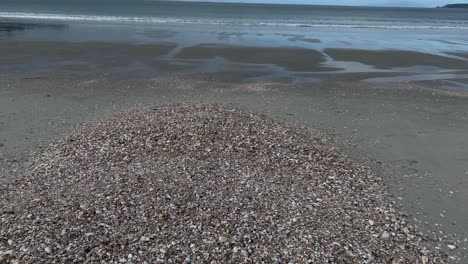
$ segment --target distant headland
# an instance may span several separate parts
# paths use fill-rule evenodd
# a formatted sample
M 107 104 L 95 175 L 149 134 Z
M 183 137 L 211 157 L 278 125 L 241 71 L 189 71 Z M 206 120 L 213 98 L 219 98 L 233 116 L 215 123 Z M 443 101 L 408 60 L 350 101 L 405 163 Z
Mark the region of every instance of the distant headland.
M 440 7 L 437 8 L 464 8 L 468 9 L 468 4 L 450 4 Z

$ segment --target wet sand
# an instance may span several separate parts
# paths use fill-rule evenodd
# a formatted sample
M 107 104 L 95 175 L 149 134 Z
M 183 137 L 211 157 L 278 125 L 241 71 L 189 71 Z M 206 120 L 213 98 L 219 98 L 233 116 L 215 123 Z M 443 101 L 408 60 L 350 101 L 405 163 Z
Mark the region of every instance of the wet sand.
M 336 49 L 328 48 L 323 51 L 337 61 L 358 62 L 376 67 L 376 68 L 385 69 L 400 67 L 425 66 L 432 66 L 444 69 L 464 69 L 468 68 L 468 61 L 464 60 L 451 58 L 432 54 L 400 50 L 368 50 L 346 49 Z
M 64 24 L 41 23 L 34 23 L 18 22 L 14 22 L 0 21 L 0 33 L 6 32 L 7 34 L 11 34 L 15 32 L 28 30 L 32 30 L 40 28 L 45 28 L 55 30 L 62 30 L 68 26 Z
M 460 57 L 463 58 L 468 59 L 468 52 L 448 52 L 447 54 Z
M 318 78 L 323 81 L 344 82 L 350 82 L 348 81 L 354 82 L 365 81 L 369 79 L 377 78 L 394 77 L 400 77 L 404 76 L 411 75 L 411 73 L 384 72 L 368 72 L 346 73 L 324 72 L 325 73 L 313 74 L 303 73 L 299 73 L 294 76 L 308 78 L 306 77 L 313 78 Z
M 229 72 L 245 76 L 237 81 L 268 80 L 288 80 L 293 82 L 316 81 L 384 81 L 390 76 L 389 82 L 399 82 L 447 80 L 448 89 L 464 87 L 466 83 L 450 85 L 450 80 L 454 79 L 461 80 L 468 79 L 468 61 L 463 59 L 465 53 L 459 52 L 447 55 L 460 57 L 458 58 L 408 51 L 382 50 L 373 51 L 344 49 L 327 49 L 323 51 L 298 47 L 267 47 L 202 44 L 191 46 L 183 46 L 176 42 L 165 41 L 149 44 L 139 44 L 100 42 L 22 42 L 15 41 L 11 42 L 0 42 L 0 56 L 4 62 L 0 64 L 0 74 L 85 74 L 89 75 L 112 74 L 124 74 L 136 76 L 152 76 L 156 74 L 175 74 L 217 73 L 231 79 Z M 155 31 L 154 34 L 173 34 L 173 32 Z
M 277 47 L 273 48 L 261 47 L 248 47 L 230 46 L 208 45 L 199 45 L 182 49 L 180 53 L 177 54 L 176 58 L 183 59 L 211 59 L 217 57 L 222 57 L 229 60 L 242 63 L 263 64 L 274 64 L 289 70 L 302 72 L 305 71 L 317 71 L 321 70 L 321 63 L 326 62 L 323 54 L 315 50 L 299 48 L 285 48 Z
M 56 57 L 65 59 L 92 58 L 107 57 L 111 56 L 115 57 L 124 56 L 130 56 L 138 58 L 147 57 L 155 57 L 167 54 L 175 48 L 177 44 L 171 43 L 149 44 L 136 44 L 116 43 L 94 42 L 73 43 L 55 42 L 2 42 L 0 45 L 0 53 L 3 59 L 22 61 L 26 59 L 31 59 L 35 56 L 50 57 L 54 58 Z
M 310 43 L 322 43 L 320 39 L 314 38 L 308 38 L 303 35 L 291 34 L 276 34 L 276 35 L 284 37 L 287 37 L 289 41 L 296 42 L 296 41 L 300 41 Z

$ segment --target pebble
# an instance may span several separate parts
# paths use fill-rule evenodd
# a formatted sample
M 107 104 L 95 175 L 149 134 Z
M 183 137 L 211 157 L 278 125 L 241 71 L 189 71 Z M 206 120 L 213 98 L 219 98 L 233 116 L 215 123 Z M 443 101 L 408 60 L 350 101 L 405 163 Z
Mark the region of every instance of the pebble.
M 146 242 L 150 241 L 150 238 L 145 236 L 143 236 L 139 239 L 141 240 L 139 241 Z
M 455 250 L 456 248 L 456 246 L 454 245 L 447 245 L 447 247 L 451 250 Z
M 13 255 L 14 251 L 13 253 L 13 250 L 8 250 L 4 251 L 0 251 L 0 257 L 3 256 Z
M 387 232 L 383 232 L 385 233 L 382 233 L 381 237 L 384 239 L 386 239 L 390 238 L 390 234 Z
M 428 263 L 429 259 L 428 260 L 427 256 L 422 256 L 421 258 L 422 264 L 424 264 Z

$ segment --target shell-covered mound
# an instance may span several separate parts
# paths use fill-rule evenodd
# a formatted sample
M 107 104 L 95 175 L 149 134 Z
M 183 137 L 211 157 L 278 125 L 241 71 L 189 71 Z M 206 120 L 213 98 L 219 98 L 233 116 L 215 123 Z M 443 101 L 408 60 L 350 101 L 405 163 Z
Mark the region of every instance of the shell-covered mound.
M 382 186 L 381 180 L 367 167 L 357 163 L 340 153 L 323 134 L 258 115 L 214 105 L 175 104 L 124 112 L 89 123 L 48 147 L 36 157 L 28 174 L 1 189 L 0 256 L 3 260 L 22 263 L 122 262 L 137 263 L 271 263 L 275 262 L 288 263 L 445 263 L 445 256 L 423 247 L 426 241 L 393 207 Z

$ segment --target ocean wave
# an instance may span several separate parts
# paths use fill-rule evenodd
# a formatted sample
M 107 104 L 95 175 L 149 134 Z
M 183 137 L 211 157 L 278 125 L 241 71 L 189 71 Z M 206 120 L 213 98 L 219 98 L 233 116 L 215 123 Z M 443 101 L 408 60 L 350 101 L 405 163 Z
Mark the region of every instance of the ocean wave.
M 120 23 L 165 23 L 198 24 L 228 25 L 249 26 L 291 27 L 306 27 L 311 28 L 315 27 L 328 28 L 360 28 L 393 29 L 449 29 L 468 30 L 468 23 L 455 24 L 452 22 L 432 24 L 403 24 L 399 21 L 388 21 L 384 24 L 372 23 L 364 20 L 360 21 L 349 21 L 345 20 L 339 21 L 311 21 L 307 23 L 301 23 L 286 21 L 276 22 L 248 21 L 243 19 L 231 20 L 224 20 L 193 18 L 165 17 L 137 17 L 115 16 L 81 15 L 56 14 L 42 13 L 9 12 L 0 12 L 0 18 L 13 19 L 55 20 L 66 21 L 82 21 L 97 22 Z
M 149 17 L 132 17 L 110 16 L 104 16 L 82 15 L 71 15 L 59 14 L 37 13 L 13 12 L 0 12 L 0 18 L 9 18 L 32 19 L 49 20 L 82 21 L 100 21 L 107 22 L 105 21 L 114 22 L 153 22 L 157 23 L 172 22 L 167 19 L 161 19 Z

